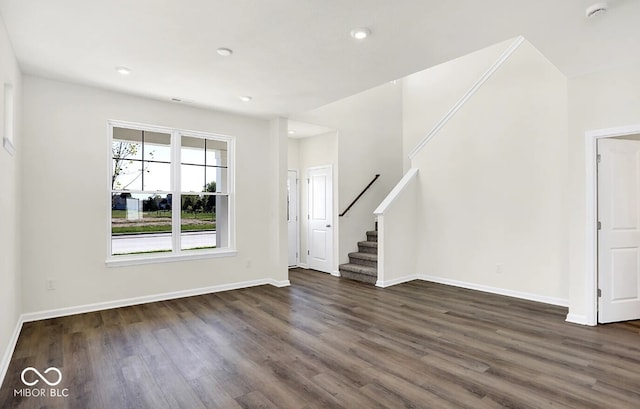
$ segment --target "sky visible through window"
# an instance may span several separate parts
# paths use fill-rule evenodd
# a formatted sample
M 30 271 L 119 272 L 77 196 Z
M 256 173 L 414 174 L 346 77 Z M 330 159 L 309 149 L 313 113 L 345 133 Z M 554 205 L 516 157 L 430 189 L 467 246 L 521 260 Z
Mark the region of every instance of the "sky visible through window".
M 221 160 L 214 155 L 212 150 L 207 150 L 206 169 L 204 165 L 204 150 L 200 148 L 191 148 L 182 146 L 181 151 L 181 163 L 198 165 L 199 166 L 181 165 L 181 192 L 202 192 L 207 184 L 213 181 L 219 186 L 218 176 L 224 177 L 226 173 L 226 167 L 221 167 Z M 118 185 L 114 189 L 135 191 L 139 190 L 150 191 L 170 191 L 171 169 L 169 163 L 144 162 L 144 189 L 142 185 L 142 178 L 140 174 L 143 163 L 139 161 L 141 153 L 127 157 L 122 166 L 123 170 L 117 179 Z M 170 149 L 168 145 L 145 143 L 145 159 L 164 162 L 170 162 Z M 122 141 L 114 140 L 114 144 Z M 121 142 L 132 143 L 128 141 Z

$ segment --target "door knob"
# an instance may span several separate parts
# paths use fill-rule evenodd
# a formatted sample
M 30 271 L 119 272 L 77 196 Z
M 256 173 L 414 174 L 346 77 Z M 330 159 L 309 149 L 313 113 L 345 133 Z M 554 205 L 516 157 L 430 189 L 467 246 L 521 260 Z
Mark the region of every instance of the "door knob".
M 329 224 L 327 224 L 326 227 L 329 228 L 332 226 Z

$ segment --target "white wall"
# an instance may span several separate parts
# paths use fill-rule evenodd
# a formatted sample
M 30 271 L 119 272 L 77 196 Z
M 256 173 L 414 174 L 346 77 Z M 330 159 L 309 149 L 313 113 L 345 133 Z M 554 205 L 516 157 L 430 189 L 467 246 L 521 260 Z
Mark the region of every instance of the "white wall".
M 266 183 L 270 183 L 273 189 L 273 196 L 267 198 L 272 207 L 268 222 L 260 224 L 261 228 L 267 230 L 266 234 L 271 238 L 267 242 L 273 268 L 272 277 L 279 277 L 282 286 L 285 280 L 288 280 L 288 247 L 287 196 L 288 160 L 288 121 L 284 118 L 275 118 L 270 121 L 270 155 L 267 160 L 271 165 L 273 173 L 271 177 L 262 180 Z M 243 161 L 243 157 L 237 156 L 238 160 Z M 262 265 L 262 260 L 257 262 Z
M 410 169 L 383 202 L 375 211 L 378 221 L 378 275 L 376 286 L 384 287 L 419 278 L 416 272 L 417 254 L 417 217 L 420 217 L 418 210 L 418 193 L 419 185 L 417 169 Z
M 23 148 L 20 125 L 22 88 L 21 83 L 21 75 L 3 22 L 0 18 L 0 134 L 0 139 L 4 138 L 4 123 L 8 119 L 4 117 L 4 83 L 13 84 L 14 92 L 14 127 L 13 144 L 18 152 L 13 156 L 0 146 L 0 320 L 0 383 L 3 376 L 4 365 L 8 363 L 9 356 L 4 354 L 8 351 L 21 309 L 21 284 L 19 260 L 19 226 L 18 221 L 20 212 L 18 199 L 20 182 L 19 177 L 19 164 L 22 156 Z
M 608 71 L 589 74 L 569 79 L 568 83 L 569 101 L 569 209 L 569 236 L 570 240 L 569 257 L 569 265 L 571 289 L 570 294 L 570 313 L 578 319 L 587 315 L 589 309 L 586 290 L 587 282 L 586 259 L 595 255 L 587 253 L 585 243 L 586 230 L 585 223 L 586 196 L 585 187 L 585 131 L 640 124 L 640 65 L 635 65 Z
M 300 171 L 299 158 L 299 151 L 300 139 L 288 138 L 287 144 L 288 150 L 288 170 L 296 170 Z
M 402 80 L 403 94 L 403 162 L 405 171 L 410 167 L 410 161 L 408 155 L 437 122 L 441 120 L 447 112 L 471 87 L 496 60 L 503 51 L 509 47 L 513 40 L 508 40 L 469 54 L 453 60 L 407 76 Z
M 299 171 L 300 187 L 299 192 L 300 196 L 299 200 L 300 216 L 300 265 L 307 266 L 308 236 L 308 221 L 307 217 L 308 207 L 308 185 L 306 181 L 308 177 L 308 168 L 313 167 L 331 165 L 333 173 L 334 199 L 334 211 L 337 204 L 336 186 L 338 186 L 338 144 L 336 131 L 297 140 L 289 143 L 292 150 L 297 146 L 297 163 L 299 167 Z M 338 238 L 338 232 L 335 228 L 333 233 L 334 243 Z M 334 263 L 337 259 L 335 252 L 334 250 Z
M 365 231 L 373 229 L 375 219 L 372 213 L 402 176 L 402 85 L 389 83 L 327 105 L 298 116 L 294 119 L 338 129 L 338 206 L 335 210 L 337 214 L 345 210 L 348 205 L 377 174 L 382 175 L 371 188 L 345 216 L 338 219 L 339 236 L 338 245 L 338 263 L 347 263 L 349 252 L 357 251 L 357 242 L 365 239 Z
M 567 212 L 565 192 L 568 178 L 567 157 L 567 97 L 566 78 L 529 43 L 525 41 L 511 57 L 478 91 L 412 161 L 411 166 L 420 170 L 417 267 L 418 273 L 436 280 L 488 289 L 494 289 L 520 296 L 558 304 L 567 304 L 569 299 Z M 412 116 L 405 115 L 404 129 L 417 129 L 424 119 L 417 114 Z M 425 113 L 433 109 L 428 103 L 420 107 Z M 409 112 L 420 112 L 415 107 Z
M 280 125 L 266 121 L 119 94 L 91 88 L 26 76 L 24 80 L 24 123 L 22 149 L 27 153 L 22 160 L 22 193 L 18 201 L 22 206 L 21 229 L 24 312 L 47 310 L 267 278 L 287 280 L 287 271 L 280 266 L 281 254 L 274 258 L 271 253 L 274 234 L 271 228 L 279 224 L 268 222 L 281 211 L 281 177 L 286 166 L 286 150 L 269 146 L 276 141 L 287 143 Z M 236 136 L 236 182 L 237 256 L 233 257 L 114 268 L 107 268 L 105 264 L 108 235 L 108 150 L 107 119 L 114 119 L 231 135 Z M 45 291 L 46 279 L 56 279 L 57 290 Z

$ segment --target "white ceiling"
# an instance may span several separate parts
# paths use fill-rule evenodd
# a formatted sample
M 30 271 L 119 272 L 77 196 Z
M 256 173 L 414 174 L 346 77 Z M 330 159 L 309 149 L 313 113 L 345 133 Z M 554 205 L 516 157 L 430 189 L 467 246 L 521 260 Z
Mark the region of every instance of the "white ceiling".
M 640 0 L 610 0 L 609 12 L 590 19 L 585 18 L 585 8 L 596 0 L 232 0 L 0 0 L 0 10 L 21 67 L 25 73 L 100 87 L 165 100 L 177 98 L 199 106 L 264 117 L 287 116 L 315 108 L 518 35 L 523 35 L 568 76 L 640 62 Z M 370 28 L 373 35 L 363 43 L 350 38 L 350 29 L 364 26 Z M 235 51 L 231 57 L 220 57 L 215 50 L 227 46 Z M 115 66 L 126 66 L 134 71 L 125 78 L 116 73 Z M 241 95 L 253 96 L 251 103 L 239 101 Z
M 336 129 L 324 126 L 313 124 L 306 122 L 294 120 L 288 120 L 288 126 L 289 138 L 298 139 L 314 136 L 336 131 Z

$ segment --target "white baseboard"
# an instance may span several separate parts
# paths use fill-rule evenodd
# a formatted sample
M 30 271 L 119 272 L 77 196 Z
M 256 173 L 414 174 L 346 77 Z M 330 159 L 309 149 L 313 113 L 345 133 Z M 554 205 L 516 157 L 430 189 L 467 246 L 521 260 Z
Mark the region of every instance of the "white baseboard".
M 111 301 L 23 314 L 19 318 L 9 343 L 0 363 L 0 384 L 2 384 L 12 356 L 16 346 L 23 323 L 40 320 L 96 311 L 167 300 L 199 295 L 245 288 L 262 285 L 271 285 L 277 287 L 285 287 L 291 285 L 289 280 L 262 279 L 180 291 Z M 418 279 L 448 285 L 518 298 L 566 307 L 569 305 L 568 300 L 549 297 L 503 289 L 431 276 L 418 274 L 406 276 L 391 280 L 377 282 L 375 286 L 383 288 Z M 586 316 L 572 314 L 568 314 L 565 321 L 582 325 L 594 325 L 587 322 Z
M 300 263 L 299 262 L 298 267 L 304 269 L 309 269 L 308 265 L 304 263 Z
M 262 285 L 272 285 L 278 287 L 282 287 L 290 285 L 289 280 L 279 281 L 272 279 L 262 279 L 258 280 L 248 281 L 180 291 L 117 300 L 63 308 L 22 314 L 23 322 L 27 322 L 78 314 L 122 307 L 167 300 L 232 290 L 245 288 Z
M 2 385 L 5 377 L 12 357 L 22 328 L 23 322 L 22 316 L 19 316 L 14 331 L 0 362 L 0 385 Z
M 285 280 L 279 281 L 273 279 L 269 279 L 267 283 L 271 285 L 280 288 L 290 286 L 290 282 L 289 280 Z
M 382 280 L 378 280 L 375 285 L 380 288 L 384 288 L 403 283 L 415 280 L 419 278 L 419 276 L 415 274 L 414 275 L 410 275 L 401 277 L 396 279 L 383 281 Z
M 595 326 L 598 324 L 596 323 L 590 323 L 585 315 L 573 314 L 569 313 L 566 318 L 566 322 L 587 326 Z
M 341 277 L 341 275 L 339 271 L 337 270 L 336 270 L 332 272 L 331 275 L 337 277 Z
M 279 288 L 289 286 L 291 281 L 287 280 L 262 279 L 201 288 L 153 295 L 84 305 L 36 312 L 23 314 L 19 316 L 14 332 L 0 363 L 0 386 L 5 377 L 21 331 L 23 324 L 27 322 L 97 311 L 167 300 L 212 293 L 245 288 L 262 285 L 271 285 Z
M 563 299 L 522 292 L 500 288 L 492 287 L 478 284 L 459 281 L 433 276 L 419 274 L 417 278 L 421 280 L 443 284 L 474 290 L 501 295 L 528 300 L 538 302 L 565 307 L 569 307 L 569 302 L 567 299 Z

